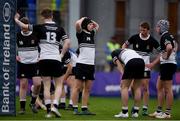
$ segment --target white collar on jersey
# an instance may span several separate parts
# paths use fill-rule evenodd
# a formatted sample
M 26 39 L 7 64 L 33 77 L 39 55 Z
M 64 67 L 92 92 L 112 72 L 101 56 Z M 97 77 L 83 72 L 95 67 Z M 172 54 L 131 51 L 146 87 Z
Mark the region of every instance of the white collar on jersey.
M 150 34 L 148 34 L 148 36 L 144 38 L 140 32 L 139 37 L 143 40 L 148 40 L 150 36 Z
M 88 34 L 92 34 L 91 33 L 84 29 L 81 30 Z
M 24 36 L 28 36 L 32 34 L 32 31 L 25 32 L 21 31 L 21 34 Z
M 51 24 L 55 24 L 55 22 L 51 20 L 47 20 L 43 23 Z

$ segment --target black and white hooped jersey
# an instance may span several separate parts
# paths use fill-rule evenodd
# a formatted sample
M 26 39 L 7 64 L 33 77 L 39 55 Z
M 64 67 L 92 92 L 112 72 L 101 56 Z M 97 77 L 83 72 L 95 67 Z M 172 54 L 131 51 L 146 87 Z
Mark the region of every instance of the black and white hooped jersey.
M 163 33 L 160 40 L 160 44 L 162 53 L 161 53 L 162 55 L 165 51 L 166 53 L 166 46 L 169 44 L 171 44 L 173 48 L 173 50 L 171 54 L 167 60 L 163 59 L 161 55 L 160 60 L 160 62 L 161 64 L 166 63 L 172 63 L 177 64 L 176 59 L 177 44 L 173 36 L 174 35 L 169 34 L 171 33 L 166 32 L 164 33 Z
M 90 65 L 94 65 L 95 63 L 95 44 L 94 39 L 95 31 L 88 32 L 84 31 L 79 32 L 81 33 L 76 33 L 76 34 L 78 41 L 79 49 L 79 53 L 77 61 L 77 63 L 87 64 Z
M 140 55 L 141 55 L 145 62 L 145 64 L 149 64 L 150 62 L 150 56 L 152 53 L 154 48 L 155 49 L 159 51 L 160 51 L 160 47 L 158 41 L 156 40 L 150 35 L 146 38 L 143 38 L 141 34 L 142 33 L 138 34 L 137 34 L 131 37 L 126 41 L 126 45 L 131 45 L 132 43 L 133 49 L 134 50 Z M 145 70 L 150 70 L 147 68 L 145 68 Z
M 76 66 L 77 56 L 76 54 L 70 51 L 67 51 L 62 59 L 63 64 L 64 62 L 64 67 L 68 66 L 66 65 L 70 63 L 71 63 L 74 68 Z
M 126 65 L 129 60 L 136 58 L 141 58 L 142 60 L 142 57 L 135 51 L 131 49 L 118 49 L 116 50 L 112 53 L 113 62 L 114 61 L 118 60 L 117 59 L 121 62 Z
M 54 22 L 52 21 L 50 21 L 43 24 L 37 25 L 31 25 L 29 26 L 30 30 L 32 30 L 38 34 L 38 36 L 37 36 L 40 41 L 39 45 L 40 49 L 40 60 L 48 59 L 61 61 L 60 53 L 59 49 L 60 49 L 64 40 L 68 39 L 68 38 L 63 28 L 59 26 Z
M 30 64 L 38 62 L 39 53 L 38 50 L 38 42 L 39 42 L 35 34 L 33 33 L 35 32 L 30 31 L 27 33 L 23 33 L 22 31 L 18 33 L 17 34 L 17 45 L 18 55 L 20 59 L 20 62 L 26 64 Z
M 62 62 L 64 65 L 65 66 L 71 62 L 71 55 L 69 51 L 67 51 L 64 55 L 62 59 Z

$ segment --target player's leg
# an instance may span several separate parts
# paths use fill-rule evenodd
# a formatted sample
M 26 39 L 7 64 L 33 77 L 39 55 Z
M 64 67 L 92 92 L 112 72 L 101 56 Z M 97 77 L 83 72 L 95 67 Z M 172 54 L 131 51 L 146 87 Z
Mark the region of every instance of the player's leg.
M 176 65 L 174 64 L 166 63 L 168 64 L 163 64 L 161 65 L 161 69 L 164 69 L 162 70 L 161 71 L 161 75 L 160 79 L 163 81 L 163 85 L 165 93 L 166 101 L 166 109 L 165 113 L 161 114 L 163 115 L 156 116 L 156 118 L 171 118 L 171 109 L 173 102 L 173 95 L 172 84 L 173 76 L 176 71 Z
M 66 85 L 63 84 L 62 88 L 62 92 L 60 98 L 60 102 L 58 106 L 58 109 L 65 109 L 66 107 L 66 94 L 64 86 Z
M 78 98 L 77 98 L 81 89 L 82 89 L 83 85 L 83 81 L 78 79 L 75 79 L 74 88 L 73 86 L 72 95 L 73 106 L 74 114 L 77 114 L 78 112 Z
M 68 107 L 68 109 L 72 109 L 73 107 L 73 103 L 72 98 L 73 94 L 72 96 L 72 91 L 74 87 L 75 80 L 75 76 L 73 75 L 72 75 L 67 79 L 67 83 L 70 88 L 70 97 Z
M 38 94 L 39 95 L 41 84 L 41 79 L 42 81 L 41 77 L 37 76 L 33 77 L 32 76 L 33 86 L 34 86 L 32 90 L 31 99 L 30 105 L 31 109 L 33 112 L 33 113 L 37 113 L 38 112 L 37 108 L 35 104 Z
M 45 105 L 47 110 L 47 114 L 50 114 L 51 110 L 51 102 L 50 89 L 51 81 L 51 77 L 47 76 L 43 76 L 42 78 L 44 87 L 44 97 Z
M 95 113 L 90 112 L 88 109 L 88 103 L 91 89 L 92 85 L 92 80 L 87 80 L 85 81 L 84 82 L 84 86 L 82 94 L 82 101 L 81 112 L 82 110 L 81 114 L 84 115 L 82 114 L 87 115 L 95 115 Z
M 139 110 L 141 99 L 141 86 L 142 82 L 141 84 L 142 80 L 138 79 L 135 79 L 134 82 L 133 86 L 134 90 L 134 105 L 132 113 L 132 117 L 138 117 Z
M 157 83 L 156 84 L 157 94 L 157 98 L 158 104 L 155 112 L 151 114 L 149 114 L 149 116 L 153 117 L 157 117 L 156 116 L 161 114 L 162 112 L 163 103 L 165 98 L 165 94 L 163 86 L 163 83 L 161 79 L 160 81 L 160 76 L 158 76 Z
M 128 79 L 123 79 L 121 82 L 121 95 L 122 107 L 122 111 L 118 114 L 113 116 L 120 118 L 119 117 L 125 118 L 129 117 L 128 112 L 128 101 L 129 95 L 128 90 L 131 84 L 132 80 Z
M 28 79 L 26 78 L 21 78 L 20 81 L 20 88 L 19 92 L 20 104 L 20 109 L 19 114 L 24 114 L 25 112 L 26 98 L 26 96 L 28 88 Z
M 51 110 L 57 117 L 61 117 L 61 115 L 58 110 L 59 100 L 62 93 L 63 83 L 63 76 L 59 76 L 61 77 L 54 77 L 55 85 L 55 91 L 54 95 L 53 106 Z
M 147 116 L 148 114 L 148 110 L 149 96 L 149 78 L 145 79 L 143 79 L 142 82 L 142 88 L 143 102 L 142 114 L 143 116 Z

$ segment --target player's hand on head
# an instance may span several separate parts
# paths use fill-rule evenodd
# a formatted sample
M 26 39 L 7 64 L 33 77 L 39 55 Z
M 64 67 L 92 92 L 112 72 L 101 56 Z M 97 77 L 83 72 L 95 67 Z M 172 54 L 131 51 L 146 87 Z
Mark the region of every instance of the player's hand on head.
M 16 19 L 19 20 L 20 16 L 19 12 L 18 14 L 17 12 L 14 17 L 15 21 Z

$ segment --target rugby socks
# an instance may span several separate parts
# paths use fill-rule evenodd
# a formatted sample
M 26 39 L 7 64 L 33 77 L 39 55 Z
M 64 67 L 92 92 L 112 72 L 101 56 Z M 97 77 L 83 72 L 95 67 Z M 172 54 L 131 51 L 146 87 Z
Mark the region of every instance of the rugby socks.
M 128 107 L 122 107 L 122 113 L 124 114 L 128 113 Z
M 165 114 L 168 115 L 172 114 L 171 113 L 171 109 L 167 108 L 166 109 Z
M 71 99 L 69 101 L 69 105 L 73 105 L 73 103 Z
M 47 113 L 50 113 L 51 111 L 51 101 L 52 100 L 48 99 L 46 100 L 45 101 L 45 105 L 47 109 Z
M 60 103 L 62 107 L 63 105 L 65 108 L 66 102 L 66 98 L 64 97 L 60 99 Z
M 37 97 L 37 95 L 34 95 L 32 92 L 31 103 L 31 104 L 35 104 Z
M 78 105 L 73 105 L 73 110 L 78 110 Z
M 20 100 L 20 109 L 25 111 L 26 100 Z
M 60 99 L 60 103 L 65 103 L 66 102 L 66 98 L 64 97 Z
M 158 113 L 162 112 L 162 107 L 160 106 L 158 106 L 156 112 Z
M 88 107 L 86 106 L 81 106 L 81 110 L 84 111 L 88 110 Z
M 58 107 L 59 104 L 57 100 L 53 100 L 53 105 L 55 108 L 59 108 Z
M 139 113 L 139 107 L 135 106 L 133 108 L 133 112 L 131 113 Z
M 146 105 L 144 105 L 142 110 L 145 111 L 147 111 L 148 110 L 148 106 Z

